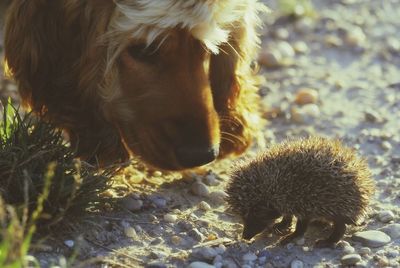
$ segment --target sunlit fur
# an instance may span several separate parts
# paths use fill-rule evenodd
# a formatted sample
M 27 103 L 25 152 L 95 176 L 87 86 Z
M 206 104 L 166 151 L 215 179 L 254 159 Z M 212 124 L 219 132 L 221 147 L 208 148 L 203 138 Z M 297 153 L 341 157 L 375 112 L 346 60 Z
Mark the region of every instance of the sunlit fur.
M 17 83 L 24 102 L 40 115 L 66 130 L 73 144 L 84 159 L 104 164 L 126 160 L 130 154 L 135 154 L 151 165 L 165 169 L 177 170 L 186 168 L 176 158 L 175 149 L 180 146 L 200 146 L 219 147 L 220 157 L 233 153 L 241 153 L 248 147 L 259 125 L 257 107 L 257 78 L 249 65 L 255 56 L 259 42 L 256 29 L 259 24 L 258 13 L 266 11 L 265 7 L 256 0 L 90 0 L 37 0 L 33 1 L 13 0 L 7 14 L 5 33 L 5 55 L 7 63 Z M 140 48 L 146 53 L 137 55 Z

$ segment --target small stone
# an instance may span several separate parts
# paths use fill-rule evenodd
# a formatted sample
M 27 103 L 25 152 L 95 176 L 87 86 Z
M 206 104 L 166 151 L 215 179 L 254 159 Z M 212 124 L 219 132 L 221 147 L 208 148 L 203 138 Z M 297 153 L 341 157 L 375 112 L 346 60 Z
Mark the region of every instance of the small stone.
M 134 199 L 130 196 L 125 196 L 127 197 L 123 198 L 122 203 L 125 208 L 131 211 L 137 211 L 141 210 L 143 206 L 143 202 L 142 200 Z
M 215 191 L 210 194 L 210 198 L 212 202 L 216 205 L 221 205 L 225 203 L 225 198 L 226 200 L 227 195 L 224 191 L 218 190 L 219 191 Z
M 213 262 L 214 266 L 216 263 L 222 263 L 223 259 L 224 258 L 220 255 L 218 255 L 214 258 Z
M 170 223 L 174 223 L 176 222 L 178 218 L 177 215 L 168 213 L 169 214 L 165 214 L 163 218 L 164 218 L 165 221 Z
M 128 226 L 124 228 L 124 233 L 127 237 L 132 238 L 136 238 L 137 236 L 136 230 L 132 227 Z
M 306 105 L 299 107 L 292 107 L 291 112 L 291 118 L 294 122 L 304 124 L 310 124 L 314 122 L 316 118 L 320 117 L 320 112 L 319 107 L 315 104 L 306 104 Z
M 390 248 L 386 250 L 385 255 L 390 258 L 397 258 L 400 254 L 399 250 L 397 250 L 393 248 Z
M 358 251 L 359 254 L 363 255 L 367 255 L 371 254 L 371 249 L 368 247 L 361 247 Z
M 355 241 L 360 242 L 365 246 L 376 248 L 374 247 L 380 247 L 387 244 L 391 241 L 391 238 L 383 232 L 374 230 L 367 230 L 369 231 L 364 231 L 355 233 L 351 238 Z
M 221 182 L 217 179 L 215 174 L 209 174 L 204 177 L 204 183 L 209 186 L 218 186 L 220 183 Z
M 302 246 L 305 244 L 305 238 L 303 237 L 299 239 L 297 239 L 295 243 L 297 244 L 295 245 Z
M 348 30 L 345 37 L 345 41 L 348 45 L 353 46 L 361 46 L 365 43 L 366 39 L 366 36 L 363 31 L 360 27 L 353 27 L 352 29 Z
M 200 248 L 193 250 L 193 253 L 194 255 L 206 260 L 213 260 L 218 254 L 216 250 L 214 248 L 210 247 L 203 247 L 201 248 Z
M 226 247 L 222 244 L 221 244 L 216 248 L 214 249 L 219 253 L 217 254 L 221 254 L 225 253 L 226 249 Z
M 67 247 L 72 248 L 73 248 L 75 243 L 74 242 L 73 240 L 65 240 L 64 243 Z
M 175 235 L 171 237 L 171 240 L 172 244 L 177 245 L 181 244 L 182 240 L 183 239 L 179 236 Z
M 293 43 L 293 48 L 296 53 L 302 54 L 307 53 L 309 49 L 308 48 L 307 44 L 305 42 L 301 41 L 295 41 L 297 42 Z
M 186 231 L 188 231 L 194 228 L 194 227 L 193 223 L 192 223 L 188 221 L 179 221 L 177 224 L 178 227 Z
M 191 229 L 193 230 L 188 231 L 188 236 L 192 237 L 195 240 L 199 242 L 203 241 L 204 240 L 204 236 L 200 231 L 195 228 Z
M 285 40 L 289 38 L 289 31 L 285 28 L 279 28 L 274 32 L 274 36 L 278 38 L 279 39 Z
M 154 177 L 161 177 L 162 176 L 162 172 L 160 171 L 155 171 L 153 174 Z
M 389 210 L 385 211 L 383 211 L 379 212 L 378 217 L 379 221 L 384 222 L 382 223 L 387 223 L 393 220 L 395 216 L 393 212 Z
M 299 260 L 293 260 L 290 265 L 291 268 L 303 268 L 304 266 L 303 262 Z
M 195 261 L 197 262 L 194 262 L 190 263 L 188 267 L 191 268 L 214 268 L 214 266 L 204 262 Z
M 341 249 L 343 250 L 346 246 L 347 247 L 351 246 L 350 243 L 344 240 L 340 240 L 336 245 L 336 248 Z
M 283 58 L 281 52 L 276 49 L 269 49 L 267 50 L 265 49 L 261 51 L 258 57 L 258 60 L 259 64 L 267 68 L 276 68 L 282 66 L 282 62 Z
M 354 253 L 355 251 L 354 247 L 350 246 L 345 246 L 343 249 L 343 253 L 347 255 L 348 254 Z
M 365 120 L 368 122 L 374 123 L 378 123 L 383 122 L 383 120 L 380 115 L 376 112 L 371 110 L 372 111 L 367 111 L 364 113 L 365 117 Z
M 203 210 L 204 211 L 208 211 L 212 208 L 211 207 L 207 202 L 203 201 L 201 201 L 198 205 L 199 209 Z
M 149 243 L 152 245 L 157 245 L 163 242 L 163 239 L 159 237 L 156 238 Z
M 293 48 L 288 42 L 284 41 L 281 41 L 277 43 L 277 48 L 280 52 L 284 59 L 285 58 L 291 58 L 295 56 L 295 52 Z
M 242 256 L 242 260 L 246 262 L 251 262 L 257 260 L 258 257 L 254 254 L 254 253 L 250 252 Z
M 392 147 L 391 143 L 387 141 L 383 141 L 381 144 L 382 149 L 386 151 L 388 151 L 392 149 Z
M 147 268 L 167 268 L 167 265 L 161 262 L 157 261 L 154 261 L 149 263 L 144 267 Z
M 314 89 L 308 88 L 302 88 L 298 90 L 295 97 L 295 103 L 301 105 L 316 103 L 317 103 L 319 96 L 318 92 Z
M 200 182 L 195 182 L 192 186 L 192 191 L 195 195 L 203 197 L 208 197 L 210 193 L 210 191 L 206 185 Z
M 398 223 L 393 223 L 395 224 L 390 224 L 382 228 L 380 228 L 380 230 L 387 234 L 393 240 L 400 238 L 400 224 Z
M 339 47 L 343 45 L 343 42 L 338 36 L 331 34 L 324 37 L 324 42 L 327 46 L 332 47 Z
M 344 265 L 349 265 L 347 266 L 354 265 L 361 261 L 361 256 L 357 254 L 350 254 L 343 256 L 341 259 L 341 263 Z
M 153 198 L 152 201 L 156 207 L 161 208 L 165 208 L 167 204 L 167 200 L 163 198 L 157 197 L 155 198 Z

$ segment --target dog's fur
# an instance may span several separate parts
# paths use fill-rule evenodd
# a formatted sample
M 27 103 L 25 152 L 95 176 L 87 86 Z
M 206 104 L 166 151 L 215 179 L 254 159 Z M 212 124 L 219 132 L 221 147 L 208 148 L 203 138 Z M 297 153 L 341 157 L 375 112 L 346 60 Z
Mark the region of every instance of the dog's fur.
M 266 9 L 258 0 L 40 0 L 13 0 L 7 14 L 5 32 L 5 53 L 6 61 L 17 83 L 24 102 L 40 115 L 66 130 L 79 155 L 86 159 L 95 159 L 102 165 L 118 161 L 125 161 L 132 152 L 151 165 L 164 169 L 177 170 L 203 164 L 209 160 L 186 162 L 176 155 L 179 150 L 187 155 L 207 148 L 219 153 L 219 157 L 234 153 L 241 153 L 247 148 L 258 125 L 256 77 L 250 65 L 256 54 L 259 39 L 255 31 L 259 23 L 257 14 Z

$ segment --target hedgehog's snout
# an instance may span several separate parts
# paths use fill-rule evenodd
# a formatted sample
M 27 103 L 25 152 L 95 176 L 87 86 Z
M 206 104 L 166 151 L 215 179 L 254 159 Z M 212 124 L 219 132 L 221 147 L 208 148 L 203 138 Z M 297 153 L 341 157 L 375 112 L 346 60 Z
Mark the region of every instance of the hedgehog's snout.
M 248 240 L 252 239 L 252 238 L 263 231 L 267 226 L 258 221 L 246 221 L 244 224 L 243 232 L 242 234 L 242 238 Z

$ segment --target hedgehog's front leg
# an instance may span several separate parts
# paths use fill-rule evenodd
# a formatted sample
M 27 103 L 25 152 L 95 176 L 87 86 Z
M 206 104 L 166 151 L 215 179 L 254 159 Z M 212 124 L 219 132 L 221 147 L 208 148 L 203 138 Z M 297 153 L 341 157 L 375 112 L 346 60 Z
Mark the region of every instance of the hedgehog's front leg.
M 340 219 L 336 219 L 333 223 L 333 230 L 331 234 L 328 238 L 323 240 L 319 240 L 315 243 L 315 247 L 321 248 L 328 247 L 332 247 L 343 237 L 346 230 L 346 226 L 344 220 Z
M 279 244 L 284 245 L 290 242 L 294 239 L 300 236 L 304 235 L 307 229 L 309 221 L 309 219 L 304 219 L 298 218 L 297 221 L 295 229 L 295 231 L 281 240 Z
M 273 226 L 274 233 L 280 236 L 283 236 L 289 233 L 290 230 L 288 229 L 290 228 L 292 224 L 293 216 L 291 215 L 284 215 L 283 219 L 278 223 Z

